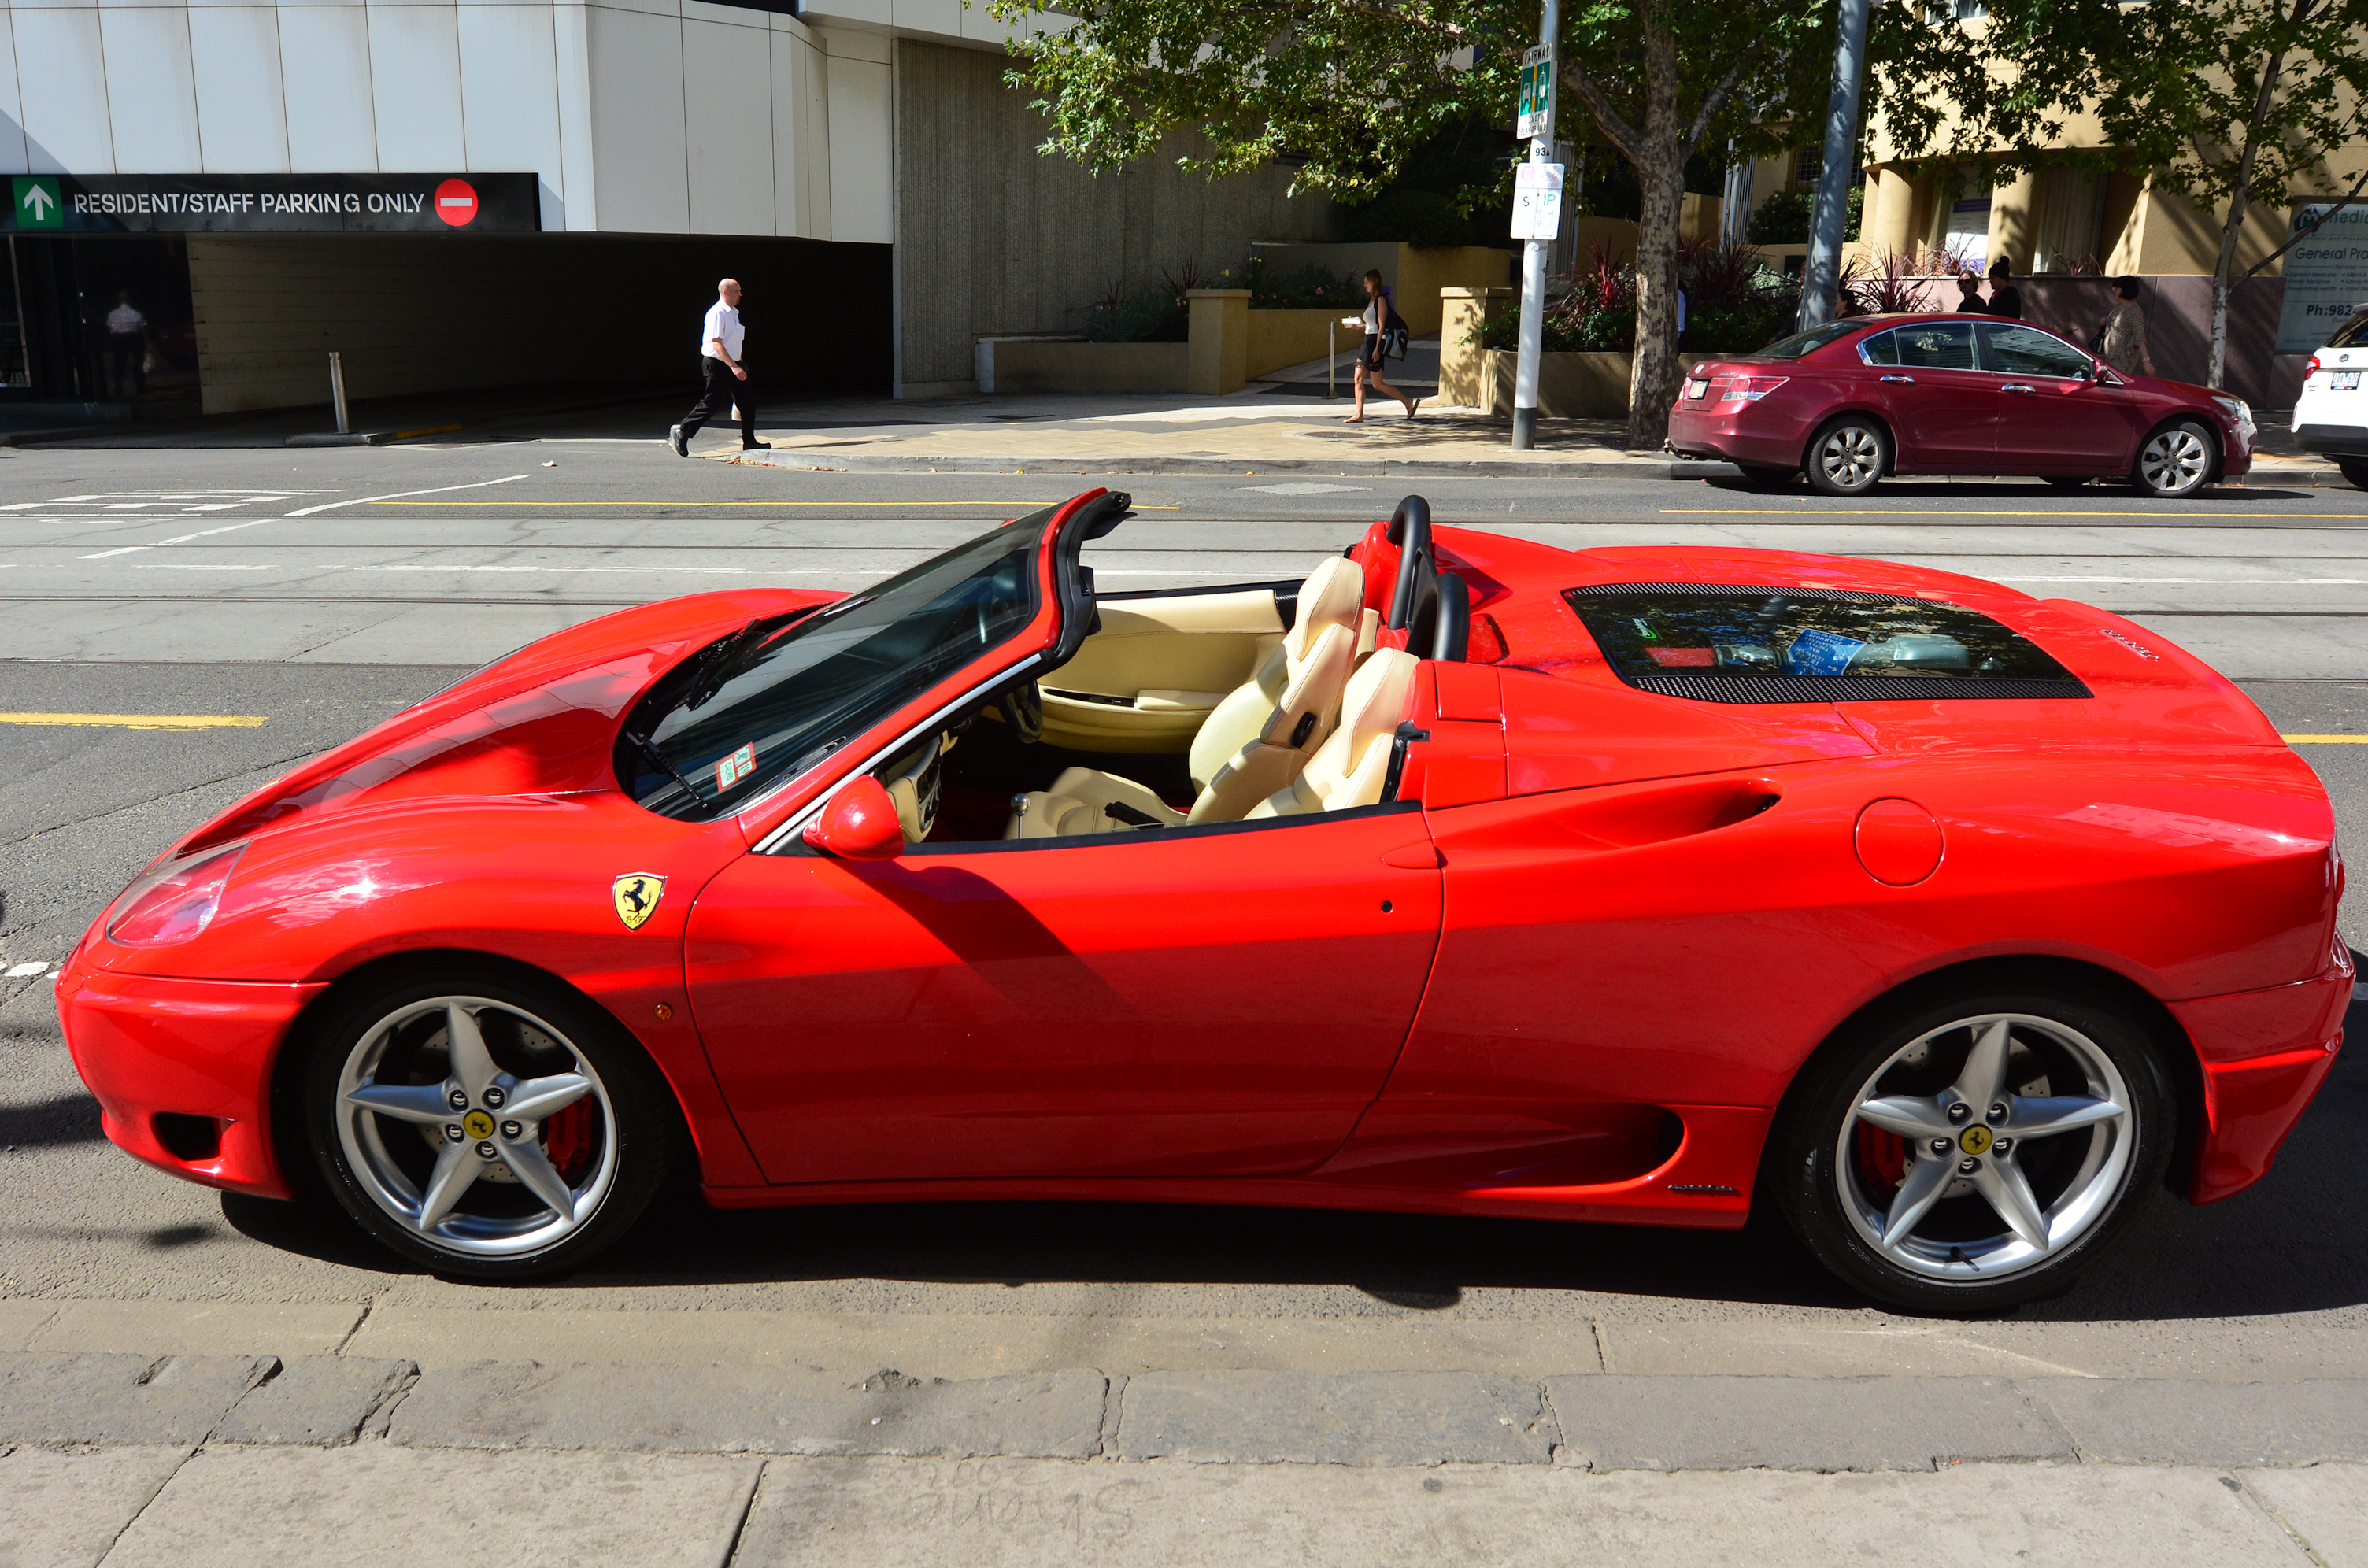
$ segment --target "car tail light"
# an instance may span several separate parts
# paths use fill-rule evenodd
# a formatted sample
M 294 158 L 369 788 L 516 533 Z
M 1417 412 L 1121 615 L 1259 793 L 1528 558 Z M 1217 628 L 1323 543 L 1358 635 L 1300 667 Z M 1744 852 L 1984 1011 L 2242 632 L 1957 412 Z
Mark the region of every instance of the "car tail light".
M 1789 377 L 1744 375 L 1736 377 L 1725 388 L 1723 401 L 1756 401 L 1764 397 L 1787 382 Z
M 2305 368 L 2305 381 L 2318 373 L 2322 368 L 2320 359 L 2314 354 L 2308 358 Z
M 246 846 L 242 841 L 212 851 L 196 858 L 170 864 L 154 870 L 128 889 L 108 927 L 107 939 L 121 945 L 135 947 L 161 947 L 191 940 L 207 929 L 218 909 L 228 877 Z

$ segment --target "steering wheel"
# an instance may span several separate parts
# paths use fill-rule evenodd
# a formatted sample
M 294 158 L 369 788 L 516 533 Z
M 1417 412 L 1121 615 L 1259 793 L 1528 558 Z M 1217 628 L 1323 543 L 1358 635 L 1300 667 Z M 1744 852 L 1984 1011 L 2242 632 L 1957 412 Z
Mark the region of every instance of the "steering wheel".
M 1016 737 L 1023 744 L 1035 744 L 1041 741 L 1043 730 L 1043 707 L 1041 687 L 1032 679 L 1024 686 L 1006 691 L 996 699 L 996 709 Z

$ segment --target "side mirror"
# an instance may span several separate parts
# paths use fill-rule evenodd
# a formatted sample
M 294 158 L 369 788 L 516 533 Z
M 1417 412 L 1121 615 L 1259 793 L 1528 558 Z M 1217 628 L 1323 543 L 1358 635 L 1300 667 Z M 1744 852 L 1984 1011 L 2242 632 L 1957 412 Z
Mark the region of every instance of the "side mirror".
M 877 779 L 866 774 L 843 786 L 803 835 L 806 843 L 834 857 L 858 860 L 883 860 L 898 858 L 905 845 L 901 822 L 888 793 Z

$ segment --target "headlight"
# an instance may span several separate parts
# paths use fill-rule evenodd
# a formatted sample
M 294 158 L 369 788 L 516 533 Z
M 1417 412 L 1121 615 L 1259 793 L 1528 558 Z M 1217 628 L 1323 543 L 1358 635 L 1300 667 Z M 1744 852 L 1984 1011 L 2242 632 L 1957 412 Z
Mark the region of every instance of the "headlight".
M 206 929 L 216 914 L 228 877 L 247 844 L 243 841 L 154 869 L 125 892 L 107 929 L 108 940 L 130 947 L 161 947 L 191 940 Z
M 2212 400 L 2232 420 L 2241 425 L 2250 426 L 2253 422 L 2248 404 L 2243 399 L 2214 393 Z

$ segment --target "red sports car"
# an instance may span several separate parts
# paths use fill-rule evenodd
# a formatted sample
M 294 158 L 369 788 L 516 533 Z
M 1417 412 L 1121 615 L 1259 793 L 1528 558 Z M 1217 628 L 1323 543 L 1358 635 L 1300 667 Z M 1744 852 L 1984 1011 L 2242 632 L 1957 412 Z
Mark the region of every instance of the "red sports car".
M 1732 460 L 1750 477 L 1775 482 L 1804 472 L 1813 487 L 1832 495 L 1861 495 L 1890 473 L 2032 475 L 2073 486 L 2095 478 L 2124 479 L 2149 495 L 2181 497 L 2249 471 L 2256 427 L 2244 400 L 2199 386 L 2125 374 L 2059 336 L 2032 325 L 1986 316 L 1915 314 L 1850 318 L 1793 335 L 1747 357 L 1699 361 L 1690 371 L 1670 411 L 1668 442 L 1679 454 Z
M 2159 1186 L 2207 1203 L 2257 1180 L 2331 1065 L 2353 974 L 2333 924 L 2342 880 L 2326 792 L 2244 695 L 2156 633 L 2093 608 L 1907 566 L 1747 549 L 1562 549 L 1431 524 L 1418 497 L 1302 582 L 1100 594 L 1079 550 L 1126 516 L 1127 497 L 1099 491 L 1014 521 L 862 592 L 704 594 L 611 615 L 532 644 L 269 786 L 173 846 L 91 927 L 57 985 L 68 1040 L 118 1145 L 176 1176 L 268 1197 L 330 1196 L 389 1246 L 450 1273 L 507 1278 L 576 1265 L 620 1235 L 681 1156 L 720 1206 L 1014 1197 L 1312 1205 L 1730 1228 L 1773 1202 L 1824 1262 L 1869 1294 L 1916 1306 L 1982 1311 L 2062 1287 Z

